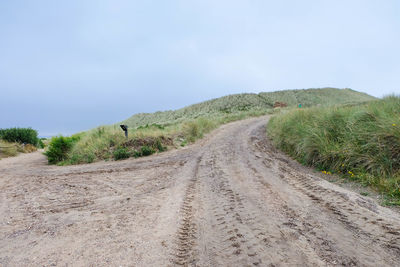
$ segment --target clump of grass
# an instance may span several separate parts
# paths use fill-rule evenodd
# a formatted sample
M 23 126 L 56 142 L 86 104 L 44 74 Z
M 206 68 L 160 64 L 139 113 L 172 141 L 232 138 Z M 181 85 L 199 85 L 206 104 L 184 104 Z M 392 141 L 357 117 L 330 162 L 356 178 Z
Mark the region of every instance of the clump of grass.
M 2 140 L 0 140 L 0 158 L 5 157 L 12 157 L 17 155 L 18 153 L 18 147 L 16 143 L 12 143 Z
M 37 147 L 33 145 L 29 144 L 22 144 L 13 142 L 9 142 L 2 140 L 0 140 L 0 158 L 17 156 L 19 152 L 22 153 L 29 153 L 37 151 Z
M 141 151 L 139 150 L 135 150 L 132 152 L 132 156 L 135 158 L 142 157 L 143 156 Z
M 157 138 L 154 146 L 155 146 L 156 149 L 160 152 L 166 151 L 167 149 L 167 147 L 163 145 L 162 141 L 158 138 Z
M 27 144 L 23 146 L 24 153 L 29 153 L 37 151 L 37 149 L 34 145 L 28 144 Z
M 55 164 L 63 161 L 67 159 L 68 158 L 68 154 L 72 148 L 74 144 L 75 143 L 79 140 L 79 136 L 63 137 L 65 136 L 56 136 L 58 137 L 53 137 L 50 142 L 47 150 L 44 154 L 46 155 L 50 164 Z
M 186 140 L 190 141 L 188 142 L 193 142 L 198 139 L 203 137 L 205 133 L 209 132 L 217 127 L 218 123 L 209 119 L 203 118 L 198 118 L 198 119 L 187 122 L 183 124 L 182 128 L 183 134 Z
M 141 150 L 141 155 L 144 156 L 148 156 L 153 154 L 157 151 L 155 149 L 149 146 L 142 146 L 140 152 Z
M 330 170 L 362 183 L 373 187 L 391 197 L 400 198 L 400 97 L 392 96 L 379 100 L 370 102 L 366 104 L 352 106 L 318 107 L 300 110 L 294 110 L 272 118 L 268 126 L 268 133 L 276 146 L 304 164 L 315 167 L 321 170 Z
M 120 148 L 116 149 L 113 153 L 113 156 L 115 160 L 119 160 L 129 158 L 130 154 L 128 150 L 125 148 Z

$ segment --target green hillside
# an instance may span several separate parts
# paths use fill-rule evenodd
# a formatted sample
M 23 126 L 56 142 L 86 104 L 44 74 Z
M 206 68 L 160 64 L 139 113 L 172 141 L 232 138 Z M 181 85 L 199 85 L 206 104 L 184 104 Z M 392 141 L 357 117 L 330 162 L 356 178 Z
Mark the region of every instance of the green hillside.
M 296 109 L 273 117 L 268 124 L 268 133 L 277 147 L 302 163 L 316 168 L 327 174 L 336 173 L 349 179 L 358 181 L 365 185 L 372 186 L 387 197 L 386 204 L 400 204 L 400 97 L 391 96 L 359 105 L 350 106 L 316 107 L 304 109 Z
M 223 116 L 227 114 L 238 113 L 245 111 L 256 110 L 262 110 L 271 109 L 276 101 L 287 103 L 290 106 L 296 106 L 301 103 L 303 107 L 317 105 L 352 104 L 369 101 L 375 99 L 372 96 L 349 89 L 324 88 L 320 89 L 287 90 L 272 92 L 264 92 L 257 94 L 248 94 L 250 93 L 230 95 L 188 106 L 178 110 L 150 113 L 144 113 L 136 114 L 118 124 L 125 124 L 131 127 L 136 127 L 143 126 L 147 124 L 157 124 L 164 125 L 181 122 L 186 120 L 200 117 Z
M 196 140 L 220 125 L 232 121 L 273 113 L 273 106 L 276 101 L 288 103 L 288 108 L 297 107 L 299 103 L 304 107 L 316 105 L 330 105 L 355 104 L 373 100 L 371 96 L 348 89 L 322 88 L 324 89 L 291 90 L 254 94 L 242 94 L 230 95 L 196 104 L 173 111 L 137 114 L 122 122 L 113 125 L 99 127 L 95 129 L 69 137 L 62 137 L 54 138 L 49 147 L 47 154 L 50 163 L 70 164 L 87 163 L 100 160 L 119 159 L 144 156 L 178 146 L 183 146 Z M 126 123 L 129 127 L 129 135 L 127 140 L 118 125 Z

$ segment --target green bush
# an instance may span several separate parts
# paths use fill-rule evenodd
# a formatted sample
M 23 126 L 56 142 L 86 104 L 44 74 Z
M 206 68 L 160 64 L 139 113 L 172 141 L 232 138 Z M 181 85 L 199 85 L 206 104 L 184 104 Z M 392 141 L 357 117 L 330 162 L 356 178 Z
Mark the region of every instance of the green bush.
M 159 152 L 163 152 L 163 151 L 167 150 L 167 148 L 163 146 L 162 141 L 159 139 L 157 139 L 155 143 L 155 147 Z
M 140 151 L 135 150 L 132 154 L 133 157 L 135 158 L 142 157 L 142 152 Z
M 0 129 L 0 138 L 9 142 L 15 142 L 34 145 L 35 146 L 37 146 L 39 141 L 37 131 L 30 128 L 9 128 L 7 129 Z
M 113 153 L 113 156 L 115 160 L 120 160 L 124 159 L 129 158 L 130 155 L 128 150 L 125 148 L 120 148 L 116 149 Z
M 96 157 L 93 153 L 88 153 L 86 156 L 86 161 L 87 163 L 91 163 L 95 161 Z
M 156 152 L 155 149 L 151 148 L 153 147 L 146 146 L 142 146 L 141 149 L 141 155 L 143 156 L 147 156 L 152 154 Z
M 75 154 L 71 154 L 73 155 L 68 155 L 69 160 L 68 161 L 69 164 L 78 164 L 83 162 L 85 160 L 83 160 L 81 155 Z
M 68 153 L 72 148 L 75 142 L 79 141 L 79 137 L 74 136 L 68 137 L 60 136 L 56 136 L 58 137 L 53 137 L 50 141 L 47 151 L 44 153 L 48 158 L 48 162 L 51 164 L 55 164 L 65 160 L 68 158 Z

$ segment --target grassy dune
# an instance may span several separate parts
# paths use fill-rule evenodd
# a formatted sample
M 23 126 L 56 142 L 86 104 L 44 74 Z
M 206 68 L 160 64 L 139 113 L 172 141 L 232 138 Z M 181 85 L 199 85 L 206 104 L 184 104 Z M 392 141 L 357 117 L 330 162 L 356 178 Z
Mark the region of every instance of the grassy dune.
M 272 118 L 268 126 L 268 132 L 276 146 L 304 164 L 315 167 L 325 173 L 337 173 L 350 179 L 359 181 L 365 185 L 371 186 L 388 197 L 387 203 L 400 204 L 400 97 L 391 96 L 383 99 L 369 102 L 365 104 L 350 106 L 316 107 L 302 110 L 294 110 Z
M 196 104 L 188 106 L 178 110 L 161 112 L 136 114 L 121 123 L 134 128 L 148 124 L 154 124 L 167 125 L 174 124 L 201 117 L 211 118 L 218 117 L 223 117 L 227 114 L 236 114 L 245 111 L 257 111 L 271 109 L 276 101 L 287 103 L 290 106 L 296 106 L 301 103 L 305 107 L 316 105 L 353 104 L 373 100 L 372 96 L 349 89 L 324 88 L 320 89 L 287 90 L 272 92 L 264 92 L 257 94 L 242 94 L 230 95 Z
M 304 106 L 342 104 L 353 104 L 373 100 L 371 96 L 348 89 L 322 88 L 324 89 L 291 90 L 256 94 L 243 94 L 231 95 L 207 101 L 173 111 L 137 114 L 122 122 L 108 126 L 104 126 L 82 133 L 73 136 L 71 140 L 58 140 L 58 144 L 64 142 L 64 147 L 72 147 L 62 156 L 60 164 L 71 164 L 88 163 L 99 160 L 118 159 L 143 156 L 156 152 L 160 152 L 172 147 L 183 146 L 196 140 L 220 125 L 225 123 L 250 117 L 273 113 L 273 106 L 275 101 L 286 102 L 289 107 L 297 107 L 298 103 Z M 119 126 L 121 124 L 129 125 L 129 136 L 126 140 Z M 53 164 L 60 161 L 56 160 Z

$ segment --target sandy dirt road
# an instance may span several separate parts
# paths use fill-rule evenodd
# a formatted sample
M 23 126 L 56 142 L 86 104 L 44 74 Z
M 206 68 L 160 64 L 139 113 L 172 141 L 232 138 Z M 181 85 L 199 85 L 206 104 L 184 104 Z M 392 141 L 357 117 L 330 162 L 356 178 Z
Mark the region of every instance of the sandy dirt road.
M 398 213 L 379 206 L 372 200 L 323 180 L 307 168 L 302 167 L 272 148 L 265 136 L 265 127 L 268 116 L 226 124 L 194 145 L 145 158 L 65 167 L 47 166 L 45 157 L 38 152 L 0 161 L 0 266 L 255 266 L 400 266 L 400 217 Z

